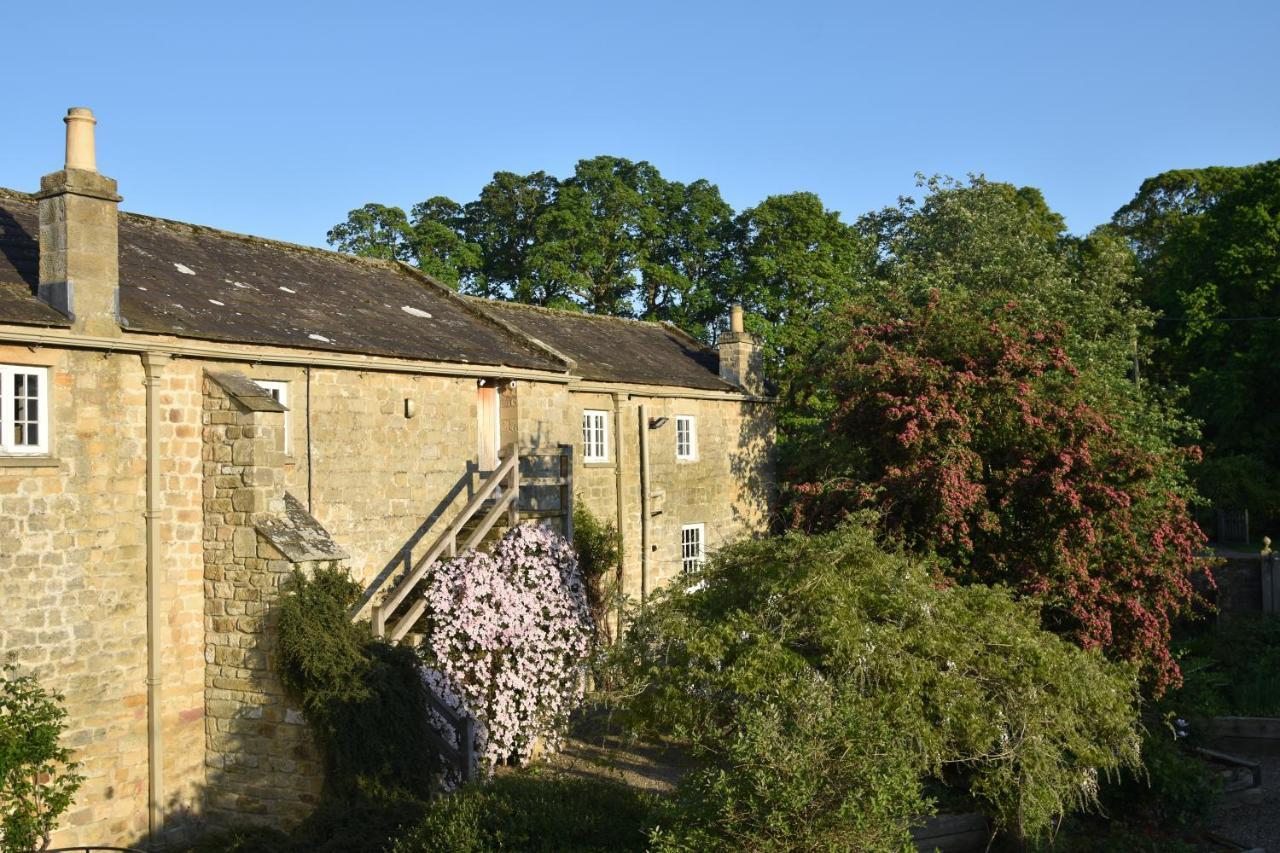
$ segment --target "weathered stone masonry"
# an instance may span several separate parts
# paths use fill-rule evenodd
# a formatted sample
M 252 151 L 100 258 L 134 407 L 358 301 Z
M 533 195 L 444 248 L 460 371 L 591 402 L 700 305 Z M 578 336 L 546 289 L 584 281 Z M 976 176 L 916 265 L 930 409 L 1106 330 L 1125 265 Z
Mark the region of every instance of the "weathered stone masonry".
M 258 816 L 285 826 L 303 818 L 316 803 L 322 781 L 320 765 L 300 712 L 289 708 L 278 674 L 271 610 L 280 588 L 295 570 L 312 571 L 318 566 L 339 564 L 343 555 L 335 549 L 283 552 L 273 541 L 297 528 L 291 521 L 285 493 L 281 411 L 246 406 L 244 399 L 229 393 L 217 379 L 204 379 L 203 425 L 204 563 L 206 616 L 205 699 L 207 787 L 206 816 L 214 822 L 232 822 Z M 294 513 L 303 512 L 294 500 Z

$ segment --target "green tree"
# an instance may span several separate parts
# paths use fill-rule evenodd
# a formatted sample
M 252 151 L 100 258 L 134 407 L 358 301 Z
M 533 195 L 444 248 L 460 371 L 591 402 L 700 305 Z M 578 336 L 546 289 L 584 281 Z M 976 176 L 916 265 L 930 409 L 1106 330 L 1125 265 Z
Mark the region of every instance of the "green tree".
M 932 565 L 880 547 L 872 531 L 873 519 L 862 516 L 821 537 L 797 534 L 730 545 L 716 553 L 698 576 L 666 588 L 637 617 L 614 655 L 619 693 L 642 730 L 687 742 L 700 764 L 680 782 L 671 813 L 653 835 L 656 850 L 908 850 L 910 823 L 933 808 L 924 783 L 931 778 L 965 794 L 1004 829 L 1021 836 L 1047 835 L 1060 816 L 1095 805 L 1099 777 L 1138 762 L 1138 697 L 1133 671 L 1040 630 L 1035 610 L 998 587 L 939 585 Z
M 726 312 L 733 271 L 735 239 L 733 210 L 721 197 L 718 187 L 704 179 L 689 184 L 665 182 L 655 188 L 651 200 L 657 213 L 648 232 L 643 235 L 644 247 L 639 266 L 641 278 L 638 314 L 645 319 L 670 321 L 697 337 L 708 339 L 711 334 L 711 325 Z
M 841 221 L 839 212 L 827 209 L 816 194 L 804 192 L 770 197 L 737 216 L 735 244 L 738 266 L 733 294 L 748 309 L 748 330 L 764 340 L 768 370 L 778 383 L 785 401 L 790 399 L 793 376 L 815 351 L 823 336 L 822 319 L 829 308 L 839 306 L 860 292 L 871 256 L 869 243 L 855 228 Z
M 1280 516 L 1280 458 L 1275 436 L 1280 432 L 1280 414 L 1269 392 L 1274 385 L 1274 366 L 1280 358 L 1280 194 L 1280 160 L 1247 167 L 1172 171 L 1145 181 L 1135 198 L 1115 215 L 1115 227 L 1132 242 L 1139 258 L 1142 297 L 1162 315 L 1156 327 L 1157 354 L 1150 373 L 1163 382 L 1188 387 L 1187 410 L 1204 424 L 1206 458 L 1197 479 L 1215 502 L 1228 506 L 1250 505 L 1261 512 Z
M 897 206 L 866 216 L 859 225 L 877 241 L 877 278 L 885 290 L 908 297 L 919 306 L 934 292 L 963 294 L 992 309 L 1014 299 L 1038 325 L 1060 321 L 1067 327 L 1069 352 L 1081 367 L 1114 379 L 1128 380 L 1131 364 L 1135 332 L 1150 327 L 1152 318 L 1132 294 L 1136 287 L 1136 268 L 1126 247 L 1105 229 L 1084 238 L 1067 235 L 1063 218 L 1049 208 L 1039 190 L 971 176 L 966 182 L 936 176 L 920 182 L 926 192 L 922 201 L 904 197 Z
M 327 241 L 339 250 L 361 256 L 415 263 L 419 262 L 414 251 L 411 227 L 407 216 L 401 208 L 374 203 L 350 211 L 345 221 L 334 226 L 327 234 Z
M 531 267 L 529 257 L 537 243 L 539 221 L 555 199 L 558 181 L 541 170 L 525 175 L 502 171 L 497 173 L 481 190 L 476 200 L 466 204 L 463 230 L 469 240 L 480 247 L 481 257 L 479 272 L 468 290 L 476 295 L 546 305 L 557 295 L 555 289 L 536 275 Z
M 6 663 L 0 673 L 0 850 L 15 853 L 47 848 L 58 819 L 71 805 L 83 779 L 69 749 L 61 746 L 60 740 L 67 724 L 62 695 L 49 693 L 30 675 L 19 675 L 13 663 Z

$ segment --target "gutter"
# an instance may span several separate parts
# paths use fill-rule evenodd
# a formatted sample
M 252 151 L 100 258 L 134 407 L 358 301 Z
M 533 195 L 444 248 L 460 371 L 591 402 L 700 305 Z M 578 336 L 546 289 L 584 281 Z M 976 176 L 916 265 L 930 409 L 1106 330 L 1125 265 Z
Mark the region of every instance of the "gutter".
M 384 357 L 352 355 L 316 350 L 284 351 L 268 349 L 260 350 L 243 344 L 206 342 L 190 339 L 177 339 L 87 336 L 64 330 L 53 330 L 25 327 L 15 331 L 11 328 L 0 328 L 0 343 L 15 343 L 27 346 L 46 346 L 114 352 L 154 353 L 221 361 L 239 361 L 286 365 L 344 368 L 356 370 L 486 378 L 507 378 L 566 384 L 574 378 L 567 373 L 495 365 L 397 360 Z
M 148 807 L 149 846 L 153 849 L 160 849 L 159 835 L 163 821 L 163 744 L 161 728 L 161 688 L 159 571 L 164 558 L 158 520 L 159 510 L 160 476 L 159 434 L 160 424 L 159 385 L 162 371 L 171 359 L 167 354 L 145 351 L 141 357 L 145 373 L 146 405 L 146 480 L 144 513 L 146 533 L 146 596 Z

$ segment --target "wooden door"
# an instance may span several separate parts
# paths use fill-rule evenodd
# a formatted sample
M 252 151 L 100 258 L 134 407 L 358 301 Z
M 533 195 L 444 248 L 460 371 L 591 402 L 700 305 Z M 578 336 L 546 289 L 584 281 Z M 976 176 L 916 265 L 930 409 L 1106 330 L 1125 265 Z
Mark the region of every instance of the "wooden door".
M 478 460 L 479 470 L 483 472 L 492 471 L 498 467 L 499 459 L 500 415 L 499 389 L 492 385 L 480 385 L 478 389 Z

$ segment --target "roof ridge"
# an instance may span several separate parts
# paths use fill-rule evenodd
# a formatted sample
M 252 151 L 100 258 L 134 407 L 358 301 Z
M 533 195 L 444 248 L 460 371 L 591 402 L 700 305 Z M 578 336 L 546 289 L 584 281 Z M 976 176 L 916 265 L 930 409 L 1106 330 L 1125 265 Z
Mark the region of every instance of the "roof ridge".
M 211 226 L 129 211 L 120 211 L 120 216 L 146 224 L 159 224 L 165 226 L 178 226 L 196 233 L 205 233 L 238 240 L 263 244 L 283 249 L 345 260 L 357 264 L 367 264 L 397 269 L 395 261 L 379 258 L 364 256 L 257 235 Z
M 128 219 L 143 224 L 157 224 L 163 226 L 175 226 L 187 229 L 195 233 L 207 233 L 228 238 L 258 243 L 298 252 L 316 254 L 328 257 L 336 257 L 358 264 L 368 264 L 396 268 L 396 262 L 383 259 L 364 256 L 257 235 L 212 226 L 172 219 L 155 215 L 123 210 L 119 212 L 121 218 Z M 38 199 L 33 194 L 0 186 L 0 198 L 11 198 L 23 201 L 34 202 Z
M 483 303 L 557 315 L 593 319 L 603 321 L 627 323 L 663 329 L 674 329 L 684 336 L 696 341 L 697 339 L 665 320 L 650 320 L 607 314 L 603 314 L 537 305 L 510 300 L 496 299 L 465 294 L 463 298 Z

